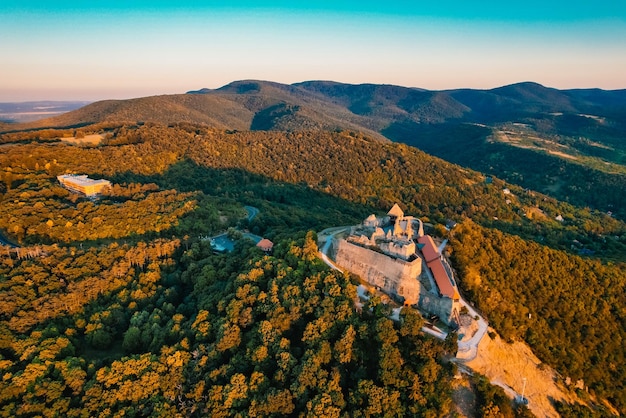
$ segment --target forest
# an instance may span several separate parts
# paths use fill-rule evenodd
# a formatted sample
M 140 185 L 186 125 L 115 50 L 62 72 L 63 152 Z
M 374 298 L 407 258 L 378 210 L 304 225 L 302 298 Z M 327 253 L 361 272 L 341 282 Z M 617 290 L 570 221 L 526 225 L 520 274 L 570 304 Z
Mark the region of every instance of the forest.
M 0 364 L 2 371 L 0 410 L 1 416 L 97 416 L 271 416 L 439 416 L 452 409 L 450 392 L 455 367 L 446 360 L 455 352 L 455 341 L 440 342 L 418 332 L 422 321 L 412 310 L 404 310 L 398 323 L 388 320 L 388 307 L 375 297 L 360 312 L 354 307 L 355 283 L 350 278 L 331 271 L 316 258 L 315 232 L 333 226 L 353 224 L 398 202 L 408 211 L 439 227 L 451 218 L 461 223 L 450 235 L 442 226 L 435 230 L 452 240 L 454 266 L 461 274 L 460 285 L 506 339 L 525 339 L 545 362 L 571 378 L 582 377 L 594 392 L 609 399 L 623 412 L 625 372 L 618 348 L 624 328 L 624 290 L 625 224 L 602 213 L 576 207 L 445 162 L 408 146 L 373 140 L 353 132 L 234 132 L 187 124 L 170 125 L 147 124 L 80 128 L 84 131 L 107 134 L 100 146 L 76 146 L 37 138 L 36 130 L 0 146 L 0 209 L 3 235 L 22 246 L 24 257 L 0 250 L 1 327 Z M 265 255 L 243 239 L 232 254 L 216 255 L 201 237 L 224 231 L 235 226 L 272 239 L 276 244 L 273 256 Z M 94 202 L 59 187 L 55 176 L 69 171 L 111 180 L 116 185 Z M 477 406 L 482 417 L 499 410 L 505 416 L 527 416 L 527 409 L 514 409 L 502 393 L 476 381 L 484 394 Z M 250 222 L 246 219 L 243 205 L 256 206 L 261 213 Z M 566 301 L 569 311 L 548 304 L 557 297 Z M 585 345 L 572 355 L 562 347 L 574 344 Z M 537 323 L 531 328 L 523 320 L 530 312 Z M 536 300 L 531 296 L 546 290 L 546 300 Z M 563 274 L 573 275 L 567 286 L 562 283 Z M 584 308 L 596 294 L 597 303 Z M 485 248 L 475 243 L 494 242 Z
M 75 160 L 82 161 L 83 171 L 111 179 L 117 183 L 155 183 L 162 189 L 241 198 L 260 202 L 297 200 L 302 193 L 312 194 L 323 200 L 337 198 L 348 201 L 360 208 L 359 217 L 374 209 L 383 209 L 397 202 L 404 202 L 407 210 L 441 223 L 448 219 L 459 220 L 469 217 L 484 226 L 493 227 L 554 248 L 574 253 L 592 254 L 603 259 L 620 262 L 625 261 L 626 248 L 625 223 L 604 213 L 571 205 L 530 190 L 447 163 L 408 146 L 373 140 L 353 132 L 250 132 L 224 131 L 187 124 L 179 124 L 171 126 L 146 124 L 138 126 L 122 126 L 114 129 L 98 127 L 94 131 L 107 133 L 106 145 L 94 148 L 73 147 L 64 144 L 5 146 L 5 153 L 0 156 L 6 161 L 22 153 L 28 154 L 20 169 L 39 170 L 51 176 L 59 173 Z M 21 178 L 19 171 L 9 172 L 1 173 L 6 188 L 18 186 Z M 286 190 L 265 186 L 278 183 Z
M 622 408 L 626 405 L 626 354 L 623 349 L 626 338 L 626 270 L 623 265 L 604 264 L 599 261 L 570 255 L 492 229 L 480 228 L 469 219 L 458 226 L 451 235 L 453 261 L 462 278 L 460 284 L 464 292 L 489 319 L 493 327 L 507 340 L 526 340 L 538 357 L 575 381 L 581 379 L 599 396 L 606 397 Z
M 603 138 L 601 143 L 594 143 L 580 135 L 587 132 L 568 132 L 570 136 L 541 131 L 540 125 L 547 121 L 533 120 L 539 133 L 529 128 L 521 131 L 525 136 L 541 142 L 539 147 L 532 143 L 528 146 L 516 146 L 493 139 L 493 132 L 503 128 L 508 133 L 512 130 L 510 124 L 490 128 L 473 124 L 449 124 L 429 125 L 413 123 L 397 124 L 384 131 L 389 137 L 416 147 L 428 153 L 460 165 L 485 173 L 491 173 L 511 183 L 545 193 L 559 200 L 581 207 L 589 207 L 611 213 L 622 220 L 626 219 L 626 195 L 622 192 L 626 187 L 626 176 L 623 169 L 626 158 L 626 150 L 619 138 L 612 138 L 603 131 L 599 134 L 588 136 Z M 542 148 L 548 140 L 555 149 L 554 154 Z M 572 154 L 557 156 L 559 149 L 571 150 Z M 463 138 L 463 152 L 458 152 L 459 138 Z M 520 131 L 519 127 L 514 126 L 513 131 Z

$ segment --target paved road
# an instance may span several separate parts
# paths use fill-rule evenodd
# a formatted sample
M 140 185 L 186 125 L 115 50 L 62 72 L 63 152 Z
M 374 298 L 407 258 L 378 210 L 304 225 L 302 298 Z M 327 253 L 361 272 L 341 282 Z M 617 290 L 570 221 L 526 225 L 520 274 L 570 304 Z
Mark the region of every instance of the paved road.
M 326 240 L 326 241 L 324 245 L 320 251 L 319 250 L 319 254 L 322 260 L 330 267 L 335 270 L 342 272 L 342 271 L 335 263 L 331 261 L 327 254 L 330 248 L 330 246 L 332 242 L 332 236 Z
M 0 232 L 0 244 L 3 245 L 8 246 L 12 248 L 18 248 L 19 246 L 11 242 Z
M 323 240 L 325 236 L 327 236 L 323 246 L 318 253 L 321 259 L 330 267 L 335 270 L 343 272 L 343 270 L 336 265 L 328 256 L 328 253 L 334 237 L 340 233 L 344 232 L 350 228 L 349 226 L 344 226 L 342 227 L 338 227 L 328 228 L 318 233 L 318 240 L 321 236 Z
M 460 304 L 466 307 L 470 316 L 473 318 L 479 318 L 476 320 L 478 327 L 478 329 L 470 339 L 466 341 L 459 341 L 457 344 L 458 349 L 456 359 L 461 362 L 466 362 L 472 360 L 477 356 L 478 350 L 478 346 L 488 329 L 488 324 L 486 320 L 476 312 L 476 310 L 466 301 L 461 296 L 460 300 Z M 447 239 L 440 245 L 439 250 L 442 255 L 446 243 L 447 245 Z M 447 260 L 445 260 L 447 265 Z
M 258 214 L 259 213 L 259 209 L 251 206 L 244 206 L 244 209 L 247 211 L 248 215 L 247 217 L 248 221 L 252 221 Z
M 484 318 L 478 314 L 472 306 L 463 299 L 461 298 L 459 302 L 467 308 L 470 316 L 479 318 L 477 322 L 478 326 L 478 330 L 472 337 L 472 338 L 466 341 L 459 341 L 458 344 L 457 360 L 465 362 L 472 360 L 477 356 L 478 350 L 478 346 L 488 329 L 488 324 Z

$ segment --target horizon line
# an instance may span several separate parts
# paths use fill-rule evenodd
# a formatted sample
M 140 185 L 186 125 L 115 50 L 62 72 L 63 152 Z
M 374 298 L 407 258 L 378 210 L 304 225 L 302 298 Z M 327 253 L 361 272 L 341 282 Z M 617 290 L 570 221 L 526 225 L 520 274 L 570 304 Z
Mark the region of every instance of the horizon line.
M 443 92 L 459 90 L 470 90 L 487 91 L 505 87 L 527 84 L 534 84 L 549 89 L 561 91 L 584 90 L 619 91 L 626 90 L 626 87 L 616 88 L 588 87 L 569 87 L 565 88 L 549 86 L 535 81 L 528 80 L 498 85 L 491 87 L 468 87 L 434 88 L 428 88 L 390 83 L 383 83 L 367 82 L 359 83 L 338 81 L 327 79 L 311 79 L 289 83 L 262 79 L 246 78 L 231 81 L 217 87 L 203 87 L 177 92 L 165 92 L 125 93 L 119 92 L 108 97 L 104 94 L 97 94 L 97 99 L 95 94 L 75 93 L 76 98 L 39 98 L 17 99 L 0 99 L 0 103 L 25 103 L 48 102 L 77 102 L 92 103 L 100 101 L 113 100 L 129 100 L 150 97 L 191 94 L 203 90 L 214 91 L 236 83 L 247 82 L 253 82 L 268 83 L 289 86 L 294 86 L 298 84 L 314 82 L 356 86 L 372 85 L 375 86 L 389 86 L 435 92 Z M 15 91 L 10 95 L 16 96 Z M 0 92 L 0 98 L 4 95 Z M 63 93 L 59 93 L 57 96 L 63 95 Z M 88 99 L 87 96 L 93 96 Z

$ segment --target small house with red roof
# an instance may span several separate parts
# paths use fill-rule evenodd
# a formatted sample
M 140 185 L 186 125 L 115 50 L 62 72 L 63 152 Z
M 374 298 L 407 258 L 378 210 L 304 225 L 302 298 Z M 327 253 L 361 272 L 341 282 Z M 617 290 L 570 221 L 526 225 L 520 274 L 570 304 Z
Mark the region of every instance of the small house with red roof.
M 266 253 L 271 253 L 273 249 L 273 242 L 268 239 L 264 238 L 263 237 L 256 245 L 256 246 Z

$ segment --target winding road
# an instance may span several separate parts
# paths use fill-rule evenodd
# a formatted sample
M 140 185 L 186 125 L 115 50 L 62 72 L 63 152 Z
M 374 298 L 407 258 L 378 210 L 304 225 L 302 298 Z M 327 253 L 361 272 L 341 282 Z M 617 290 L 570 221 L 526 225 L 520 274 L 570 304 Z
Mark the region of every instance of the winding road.
M 318 241 L 320 236 L 328 235 L 322 248 L 320 249 L 319 254 L 320 258 L 330 267 L 335 270 L 343 272 L 343 270 L 336 265 L 327 255 L 333 240 L 334 236 L 335 236 L 349 229 L 349 226 L 339 227 L 329 228 L 322 231 L 318 234 Z
M 19 246 L 15 244 L 10 241 L 0 232 L 0 245 L 3 245 L 8 246 L 12 248 L 18 248 Z
M 478 350 L 478 346 L 488 329 L 488 323 L 483 317 L 479 315 L 473 307 L 462 298 L 461 297 L 460 303 L 467 308 L 470 316 L 477 319 L 478 329 L 470 339 L 466 341 L 459 341 L 457 344 L 458 350 L 456 358 L 458 362 L 465 362 L 473 360 L 477 356 Z

